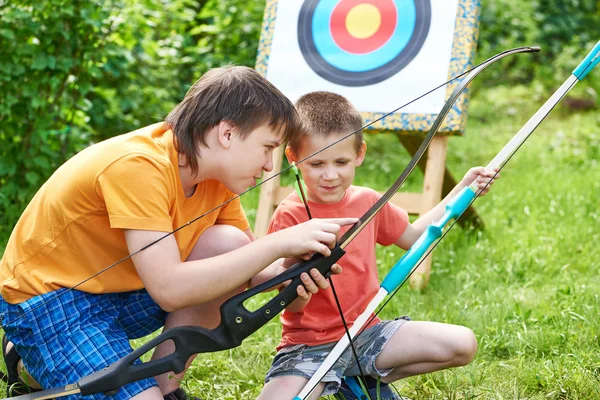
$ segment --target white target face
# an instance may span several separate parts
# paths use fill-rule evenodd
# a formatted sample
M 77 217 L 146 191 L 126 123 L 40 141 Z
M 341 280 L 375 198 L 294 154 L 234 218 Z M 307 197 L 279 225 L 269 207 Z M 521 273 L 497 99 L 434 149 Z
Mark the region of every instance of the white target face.
M 448 79 L 460 0 L 280 0 L 277 4 L 274 27 L 267 65 L 267 78 L 293 101 L 308 92 L 320 90 L 331 91 L 345 96 L 362 112 L 387 112 L 435 87 Z M 446 92 L 442 89 L 404 108 L 401 113 L 434 114 L 439 112 L 445 100 Z

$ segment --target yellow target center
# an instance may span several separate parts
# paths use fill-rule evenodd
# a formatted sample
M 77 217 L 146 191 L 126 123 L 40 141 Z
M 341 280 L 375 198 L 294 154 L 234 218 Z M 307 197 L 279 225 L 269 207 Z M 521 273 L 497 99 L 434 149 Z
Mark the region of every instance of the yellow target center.
M 381 15 L 377 7 L 371 4 L 359 4 L 351 9 L 346 16 L 346 29 L 350 35 L 358 39 L 364 39 L 369 37 L 376 33 L 381 23 Z

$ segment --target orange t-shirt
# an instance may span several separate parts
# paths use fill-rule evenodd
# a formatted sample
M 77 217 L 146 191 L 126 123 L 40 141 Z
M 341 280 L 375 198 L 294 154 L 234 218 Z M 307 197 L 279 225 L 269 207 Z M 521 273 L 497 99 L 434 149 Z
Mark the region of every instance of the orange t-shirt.
M 346 253 L 338 262 L 343 270 L 342 274 L 333 276 L 334 283 L 346 321 L 350 327 L 380 288 L 376 260 L 376 243 L 387 246 L 396 242 L 404 232 L 409 222 L 406 211 L 388 202 L 373 219 L 345 249 Z M 345 331 L 331 290 L 322 290 L 315 294 L 301 312 L 295 313 L 284 310 L 281 319 L 283 327 L 282 339 L 277 349 L 298 344 L 306 344 L 312 346 L 337 341 Z M 360 217 L 382 196 L 370 188 L 352 186 L 347 190 L 343 199 L 333 204 L 320 204 L 309 201 L 309 208 L 313 218 L 327 218 Z M 269 227 L 269 232 L 274 232 L 308 220 L 306 210 L 301 200 L 296 193 L 292 193 L 281 203 L 275 212 Z M 376 317 L 369 327 L 381 321 Z M 350 227 L 342 227 L 342 233 Z
M 129 254 L 124 235 L 123 229 L 132 229 L 170 232 L 235 196 L 219 182 L 211 179 L 200 183 L 191 197 L 185 197 L 179 175 L 178 156 L 173 144 L 173 133 L 161 122 L 130 133 L 118 136 L 91 146 L 71 158 L 54 173 L 35 195 L 13 230 L 0 264 L 0 292 L 5 301 L 16 304 L 35 296 L 62 288 L 71 287 L 121 259 Z M 181 260 L 187 259 L 200 235 L 213 224 L 229 224 L 245 231 L 249 226 L 239 200 L 237 199 L 174 234 L 179 248 Z M 130 258 L 81 285 L 76 289 L 91 293 L 102 293 L 132 291 L 143 288 L 143 284 Z

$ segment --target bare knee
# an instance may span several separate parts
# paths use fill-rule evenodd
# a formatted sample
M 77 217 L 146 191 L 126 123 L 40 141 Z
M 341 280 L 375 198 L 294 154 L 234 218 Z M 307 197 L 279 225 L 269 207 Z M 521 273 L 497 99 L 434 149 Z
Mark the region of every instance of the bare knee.
M 299 393 L 308 381 L 309 380 L 299 376 L 289 375 L 288 376 L 284 375 L 271 379 L 263 388 L 257 400 L 266 400 L 286 398 L 291 398 Z M 320 383 L 315 389 L 309 398 L 310 400 L 314 400 L 319 398 L 325 386 L 324 383 Z
M 212 257 L 232 251 L 250 243 L 249 237 L 242 230 L 230 225 L 213 225 L 204 232 L 197 241 L 187 260 L 197 260 Z
M 471 329 L 465 327 L 461 327 L 458 337 L 455 343 L 454 350 L 454 355 L 453 359 L 455 366 L 461 366 L 468 365 L 473 359 L 476 353 L 478 347 L 477 342 L 475 335 Z
M 216 250 L 220 252 L 220 254 L 226 253 L 237 249 L 250 243 L 250 239 L 244 232 L 237 228 L 229 225 L 215 225 L 221 230 L 219 239 L 223 239 L 218 242 L 220 243 L 215 243 Z
M 150 388 L 145 390 L 131 398 L 133 400 L 154 400 L 163 399 L 162 393 L 158 387 L 152 387 Z

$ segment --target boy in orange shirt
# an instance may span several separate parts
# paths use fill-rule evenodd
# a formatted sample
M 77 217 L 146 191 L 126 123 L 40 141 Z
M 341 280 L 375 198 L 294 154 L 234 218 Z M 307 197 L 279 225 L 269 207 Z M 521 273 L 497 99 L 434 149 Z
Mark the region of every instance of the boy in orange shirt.
M 0 264 L 0 316 L 5 333 L 3 349 L 11 383 L 17 383 L 19 358 L 35 380 L 44 388 L 62 387 L 103 368 L 131 352 L 130 339 L 142 337 L 163 326 L 202 325 L 210 328 L 219 323 L 219 305 L 224 299 L 254 283 L 252 278 L 266 267 L 272 276 L 283 270 L 282 258 L 317 252 L 329 255 L 342 225 L 354 223 L 356 219 L 313 220 L 255 241 L 240 203 L 234 196 L 254 184 L 263 171 L 272 170 L 272 150 L 297 134 L 297 114 L 287 98 L 254 70 L 244 67 L 227 67 L 210 71 L 191 87 L 182 102 L 160 123 L 95 144 L 71 158 L 52 175 L 33 198 L 13 230 Z M 168 374 L 127 384 L 110 396 L 101 393 L 90 397 L 97 399 L 185 399 L 186 395 L 179 387 L 180 379 L 170 379 Z M 328 286 L 322 275 L 307 276 L 302 277 L 309 293 Z M 171 353 L 174 345 L 169 341 L 157 347 L 154 359 Z M 171 235 L 167 234 L 206 212 L 207 216 Z M 128 256 L 162 237 L 160 241 L 126 260 Z M 309 298 L 303 287 L 301 297 Z
M 476 339 L 472 331 L 465 327 L 434 322 L 412 321 L 406 316 L 390 321 L 381 321 L 376 317 L 359 338 L 355 346 L 363 372 L 369 377 L 380 377 L 382 382 L 390 382 L 410 376 L 468 364 L 474 357 L 477 347 Z M 333 278 L 343 313 L 350 327 L 379 289 L 376 261 L 376 243 L 386 246 L 394 244 L 404 249 L 409 249 L 429 225 L 441 217 L 448 202 L 463 188 L 475 181 L 483 189 L 495 172 L 479 167 L 470 169 L 461 181 L 440 204 L 411 224 L 405 211 L 389 202 L 353 241 L 345 249 L 346 253 L 339 263 L 345 272 Z M 259 399 L 290 399 L 297 395 L 345 331 L 332 292 L 328 290 L 312 295 L 310 301 L 300 299 L 291 304 L 282 314 L 283 336 Z M 307 188 L 308 207 L 313 217 L 322 218 L 360 217 L 381 197 L 375 190 L 352 185 L 356 167 L 362 164 L 367 150 L 360 131 L 298 165 Z M 296 104 L 303 126 L 304 135 L 293 138 L 286 147 L 286 155 L 290 163 L 299 161 L 362 127 L 361 114 L 344 97 L 328 92 L 312 92 L 301 97 Z M 272 219 L 269 230 L 273 233 L 308 220 L 306 208 L 299 196 L 293 192 L 279 206 Z M 360 372 L 349 348 L 315 390 L 311 398 L 337 393 L 343 376 L 357 376 Z M 380 389 L 382 398 L 397 398 L 385 384 Z M 375 399 L 376 387 L 370 390 L 371 398 Z M 344 390 L 345 397 L 350 398 L 351 393 Z M 370 378 L 370 385 L 378 381 Z

